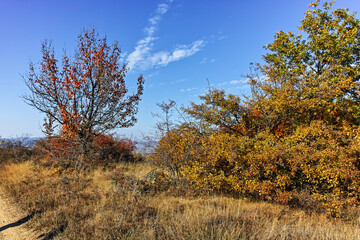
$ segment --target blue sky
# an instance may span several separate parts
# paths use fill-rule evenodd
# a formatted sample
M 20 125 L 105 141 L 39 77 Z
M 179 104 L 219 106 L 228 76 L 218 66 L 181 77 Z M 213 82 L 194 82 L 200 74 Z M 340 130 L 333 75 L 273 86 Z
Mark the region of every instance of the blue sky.
M 188 104 L 193 101 L 198 101 L 198 96 L 207 90 L 207 78 L 212 85 L 236 94 L 245 94 L 249 91 L 246 82 L 250 62 L 261 62 L 261 55 L 265 53 L 263 46 L 273 41 L 275 32 L 280 30 L 296 32 L 311 0 L 256 0 L 252 1 L 230 0 L 223 1 L 217 0 L 134 0 L 130 1 L 120 0 L 64 0 L 60 1 L 50 0 L 0 0 L 0 137 L 42 136 L 41 127 L 44 116 L 23 102 L 20 96 L 29 93 L 21 76 L 27 73 L 29 60 L 37 63 L 41 60 L 40 47 L 43 40 L 52 40 L 58 58 L 60 59 L 64 48 L 70 56 L 75 49 L 77 36 L 83 28 L 95 27 L 101 36 L 107 35 L 109 42 L 118 41 L 122 51 L 123 60 L 131 69 L 126 79 L 130 92 L 135 90 L 135 83 L 138 76 L 143 73 L 146 83 L 136 125 L 129 129 L 118 129 L 117 133 L 135 137 L 151 133 L 156 120 L 151 113 L 159 112 L 155 104 L 170 99 L 177 101 L 179 106 Z M 344 7 L 356 12 L 360 10 L 360 0 L 338 0 L 335 4 L 336 8 Z

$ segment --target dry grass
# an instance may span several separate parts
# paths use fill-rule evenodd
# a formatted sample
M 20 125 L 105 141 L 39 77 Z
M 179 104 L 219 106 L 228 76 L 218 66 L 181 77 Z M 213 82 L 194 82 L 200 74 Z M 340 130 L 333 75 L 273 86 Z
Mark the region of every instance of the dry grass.
M 311 214 L 301 210 L 291 209 L 284 206 L 261 202 L 259 203 L 227 197 L 215 196 L 189 197 L 180 196 L 176 197 L 172 192 L 161 192 L 145 193 L 143 185 L 148 183 L 141 181 L 152 168 L 150 164 L 136 163 L 122 163 L 109 168 L 99 168 L 80 173 L 71 168 L 51 167 L 29 161 L 23 163 L 4 165 L 0 167 L 0 185 L 17 200 L 26 211 L 41 210 L 42 214 L 37 214 L 31 221 L 32 225 L 41 231 L 55 234 L 54 239 L 201 239 L 331 239 L 360 239 L 360 219 L 355 210 L 347 221 L 330 218 L 324 214 L 315 213 Z
M 159 210 L 159 224 L 166 233 L 166 238 L 173 239 L 359 239 L 360 233 L 359 228 L 359 224 L 355 221 L 351 223 L 346 223 L 338 219 L 330 219 L 326 215 L 312 214 L 307 214 L 303 211 L 290 209 L 288 207 L 266 203 L 258 203 L 225 197 L 218 197 L 194 199 L 190 200 L 189 199 L 164 197 L 164 198 L 152 199 Z

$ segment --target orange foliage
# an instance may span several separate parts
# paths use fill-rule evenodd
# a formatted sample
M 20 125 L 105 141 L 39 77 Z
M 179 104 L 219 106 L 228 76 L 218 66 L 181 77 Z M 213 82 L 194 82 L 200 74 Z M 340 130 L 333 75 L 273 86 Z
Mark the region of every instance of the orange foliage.
M 89 142 L 89 151 L 88 156 L 84 158 L 79 150 L 80 141 L 73 139 L 65 139 L 61 137 L 49 137 L 41 140 L 37 142 L 36 151 L 42 153 L 48 160 L 53 161 L 77 160 L 81 159 L 84 161 L 98 163 L 104 162 L 104 163 L 124 161 L 135 161 L 134 153 L 136 142 L 132 141 L 129 139 L 117 139 L 110 135 L 104 135 L 100 134 L 92 137 Z
M 127 95 L 128 90 L 125 84 L 125 78 L 127 70 L 126 65 L 120 64 L 120 50 L 116 42 L 109 46 L 106 37 L 101 40 L 95 30 L 91 29 L 79 35 L 77 50 L 73 60 L 65 55 L 62 60 L 62 66 L 58 67 L 58 61 L 55 57 L 54 49 L 46 41 L 42 46 L 42 60 L 38 71 L 31 62 L 26 82 L 32 94 L 24 97 L 29 105 L 46 114 L 44 126 L 46 134 L 54 134 L 55 129 L 59 128 L 58 134 L 65 140 L 80 140 L 79 149 L 85 157 L 88 153 L 88 144 L 92 136 L 118 128 L 126 128 L 134 125 L 136 121 L 135 115 L 138 110 L 137 106 L 143 93 L 144 80 L 141 75 L 137 80 L 137 92 L 132 95 Z
M 96 159 L 96 161 L 105 162 L 133 161 L 135 160 L 133 154 L 134 149 L 135 151 L 135 146 L 136 142 L 134 142 L 129 139 L 123 139 L 119 140 L 110 135 L 97 135 L 92 137 L 90 146 L 91 148 L 91 157 Z

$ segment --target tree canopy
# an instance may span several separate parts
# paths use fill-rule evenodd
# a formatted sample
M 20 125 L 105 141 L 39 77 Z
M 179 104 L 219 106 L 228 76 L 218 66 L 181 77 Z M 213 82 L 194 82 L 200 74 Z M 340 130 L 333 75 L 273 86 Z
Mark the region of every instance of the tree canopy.
M 276 33 L 274 41 L 265 47 L 269 52 L 263 56 L 265 64 L 258 67 L 264 80 L 251 76 L 251 82 L 256 91 L 255 96 L 252 100 L 253 106 L 274 119 L 274 123 L 281 121 L 290 121 L 294 124 L 308 123 L 314 120 L 323 120 L 328 124 L 340 126 L 348 124 L 359 125 L 359 108 L 360 50 L 360 21 L 355 18 L 355 14 L 351 13 L 346 9 L 331 10 L 332 3 L 324 3 L 322 8 L 318 6 L 319 2 L 311 4 L 313 9 L 307 11 L 299 29 L 303 34 L 286 33 L 282 31 Z
M 42 45 L 42 59 L 38 70 L 31 62 L 29 72 L 26 76 L 26 83 L 31 93 L 24 98 L 29 105 L 46 114 L 44 127 L 46 133 L 52 134 L 58 126 L 60 130 L 59 134 L 64 138 L 76 138 L 80 140 L 85 152 L 87 143 L 92 135 L 105 132 L 117 128 L 131 127 L 136 121 L 135 115 L 138 111 L 137 106 L 143 93 L 144 80 L 141 75 L 137 80 L 137 92 L 132 95 L 127 95 L 128 90 L 125 84 L 125 79 L 127 68 L 125 64 L 120 64 L 120 50 L 116 42 L 110 46 L 107 42 L 107 37 L 100 38 L 94 29 L 83 31 L 78 37 L 77 49 L 72 59 L 64 54 L 60 67 L 51 43 L 45 41 Z
M 205 134 L 194 124 L 185 123 L 169 132 L 160 142 L 155 152 L 155 158 L 167 168 L 170 163 L 178 169 L 180 174 L 196 189 L 234 194 L 286 204 L 301 205 L 315 204 L 318 209 L 325 209 L 338 217 L 347 206 L 359 205 L 360 195 L 360 146 L 359 142 L 360 116 L 359 102 L 360 98 L 360 21 L 346 9 L 333 9 L 333 2 L 326 2 L 320 6 L 319 1 L 311 4 L 299 28 L 300 34 L 282 31 L 276 32 L 274 41 L 265 46 L 267 53 L 263 56 L 264 64 L 251 65 L 252 71 L 248 77 L 252 93 L 245 97 L 229 94 L 222 90 L 209 88 L 209 92 L 200 97 L 201 103 L 194 103 L 183 110 L 193 118 L 210 126 Z

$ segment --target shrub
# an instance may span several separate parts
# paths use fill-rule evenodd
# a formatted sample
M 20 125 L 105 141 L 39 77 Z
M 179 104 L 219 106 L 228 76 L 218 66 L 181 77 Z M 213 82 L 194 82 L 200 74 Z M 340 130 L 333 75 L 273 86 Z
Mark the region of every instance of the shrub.
M 315 206 L 325 208 L 332 214 L 339 215 L 348 206 L 358 204 L 360 184 L 360 172 L 359 165 L 360 153 L 358 145 L 358 141 L 354 141 L 349 131 L 340 131 L 319 121 L 314 121 L 308 126 L 298 126 L 293 134 L 282 138 L 266 132 L 260 132 L 253 138 L 219 131 L 210 136 L 202 137 L 196 135 L 196 131 L 190 132 L 181 129 L 173 130 L 170 135 L 166 136 L 160 141 L 154 158 L 164 165 L 171 163 L 178 168 L 180 175 L 190 182 L 194 189 L 219 193 L 233 194 L 251 198 L 276 202 L 282 204 Z M 169 139 L 174 141 L 168 143 Z M 304 202 L 308 199 L 308 203 Z
M 136 142 L 126 139 L 117 139 L 111 135 L 96 135 L 91 138 L 89 145 L 90 146 L 89 151 L 85 158 L 79 150 L 79 141 L 72 139 L 64 139 L 60 137 L 50 137 L 43 139 L 37 143 L 36 150 L 46 158 L 51 161 L 74 161 L 75 163 L 80 161 L 94 164 L 95 163 L 111 163 L 123 161 L 132 162 L 141 160 L 140 156 L 135 158 L 134 153 Z
M 139 160 L 138 158 L 135 158 L 133 152 L 135 149 L 136 142 L 132 141 L 129 139 L 117 139 L 110 135 L 96 135 L 91 139 L 90 150 L 90 156 L 93 160 L 101 162 L 120 162 L 118 161 L 133 162 Z
M 192 162 L 197 155 L 197 151 L 201 151 L 201 136 L 199 130 L 193 127 L 183 124 L 179 128 L 175 128 L 167 132 L 160 140 L 151 157 L 155 164 L 167 170 L 170 174 L 175 183 L 178 183 L 182 176 L 182 168 L 188 165 L 188 163 Z
M 55 137 L 50 137 L 44 138 L 38 141 L 35 147 L 35 151 L 40 155 L 41 155 L 50 161 L 59 161 L 72 160 L 76 160 L 80 157 L 78 150 L 78 141 L 70 140 L 68 139 L 66 140 L 60 137 L 54 136 Z

